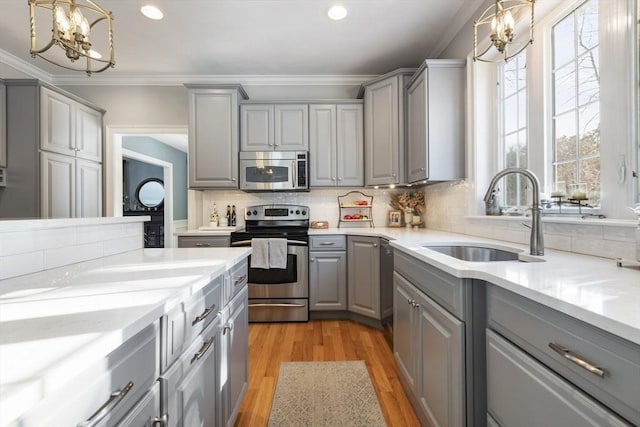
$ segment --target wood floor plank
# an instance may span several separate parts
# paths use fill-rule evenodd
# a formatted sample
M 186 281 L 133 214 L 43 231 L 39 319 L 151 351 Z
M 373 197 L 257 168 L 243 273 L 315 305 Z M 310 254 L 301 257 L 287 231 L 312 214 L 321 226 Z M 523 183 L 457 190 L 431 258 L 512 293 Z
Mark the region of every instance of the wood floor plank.
M 247 391 L 235 423 L 236 427 L 266 426 L 268 420 L 281 362 L 290 361 L 317 361 L 364 360 L 368 370 L 384 416 L 388 426 L 420 426 L 419 422 L 398 380 L 394 358 L 382 331 L 346 320 L 316 320 L 303 323 L 273 323 L 267 324 L 253 323 L 249 325 L 249 381 Z

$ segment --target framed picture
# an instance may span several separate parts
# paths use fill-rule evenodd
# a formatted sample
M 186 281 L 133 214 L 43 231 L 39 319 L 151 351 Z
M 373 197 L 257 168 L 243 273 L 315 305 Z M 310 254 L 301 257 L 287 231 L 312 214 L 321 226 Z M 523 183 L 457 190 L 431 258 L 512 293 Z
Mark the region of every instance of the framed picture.
M 401 227 L 401 211 L 389 211 L 388 218 L 388 227 Z

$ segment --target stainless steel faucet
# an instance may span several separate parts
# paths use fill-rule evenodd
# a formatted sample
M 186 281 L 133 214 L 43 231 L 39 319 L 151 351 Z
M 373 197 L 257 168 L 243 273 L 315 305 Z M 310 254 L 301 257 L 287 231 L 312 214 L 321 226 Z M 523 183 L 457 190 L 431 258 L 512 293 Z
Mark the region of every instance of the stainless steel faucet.
M 533 198 L 531 210 L 532 210 L 532 218 L 530 242 L 530 254 L 538 256 L 544 255 L 544 246 L 542 229 L 541 224 L 541 210 L 539 194 L 539 190 L 540 186 L 539 181 L 535 174 L 530 170 L 522 168 L 506 168 L 495 175 L 490 182 L 489 187 L 484 197 L 485 202 L 489 201 L 497 181 L 509 174 L 520 174 L 528 178 L 532 184 Z

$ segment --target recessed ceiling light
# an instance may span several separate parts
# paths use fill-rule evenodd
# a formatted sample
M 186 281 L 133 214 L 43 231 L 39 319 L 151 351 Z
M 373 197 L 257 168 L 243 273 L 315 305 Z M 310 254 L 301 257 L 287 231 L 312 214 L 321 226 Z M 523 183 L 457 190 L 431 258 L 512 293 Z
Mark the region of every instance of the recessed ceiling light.
M 340 20 L 344 19 L 347 15 L 347 9 L 343 6 L 339 4 L 335 4 L 337 5 L 334 5 L 329 9 L 327 14 L 330 19 L 335 20 Z
M 155 20 L 161 20 L 163 17 L 163 13 L 160 9 L 155 6 L 151 5 L 145 5 L 140 8 L 141 13 L 148 18 Z

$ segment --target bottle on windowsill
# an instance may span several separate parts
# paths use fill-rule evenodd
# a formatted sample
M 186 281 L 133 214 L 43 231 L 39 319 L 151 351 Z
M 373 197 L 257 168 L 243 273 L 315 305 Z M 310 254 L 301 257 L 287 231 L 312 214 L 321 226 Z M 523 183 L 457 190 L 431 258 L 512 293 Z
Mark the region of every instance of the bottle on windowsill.
M 218 225 L 218 216 L 216 204 L 214 202 L 210 215 L 210 224 L 208 224 L 212 227 L 217 227 Z
M 236 225 L 236 208 L 234 204 L 232 207 L 231 215 L 231 219 L 229 223 L 229 225 L 235 227 Z

